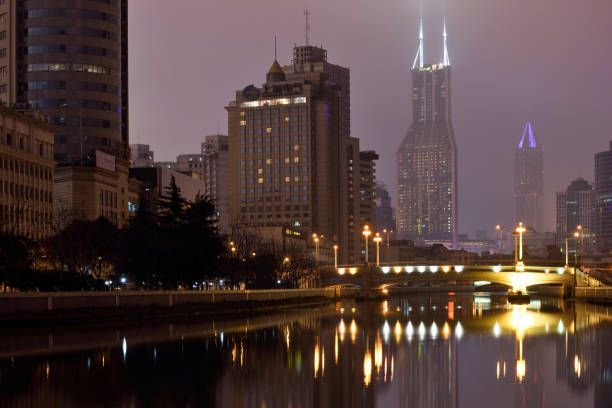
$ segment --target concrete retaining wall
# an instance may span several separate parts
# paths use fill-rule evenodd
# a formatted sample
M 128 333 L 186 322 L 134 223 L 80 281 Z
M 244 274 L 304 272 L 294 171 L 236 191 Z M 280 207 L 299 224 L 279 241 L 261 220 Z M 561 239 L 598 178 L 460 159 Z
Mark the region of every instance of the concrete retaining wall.
M 605 299 L 612 300 L 612 287 L 598 287 L 594 288 L 586 287 L 577 287 L 575 290 L 575 297 L 578 298 L 591 300 L 595 300 L 599 299 L 600 300 Z
M 19 313 L 37 313 L 56 310 L 102 309 L 125 307 L 148 307 L 152 306 L 173 307 L 177 305 L 214 304 L 229 302 L 264 302 L 327 297 L 332 299 L 356 294 L 357 290 L 350 288 L 322 288 L 320 289 L 259 290 L 233 291 L 157 291 L 151 292 L 133 291 L 111 292 L 63 292 L 41 293 L 16 293 L 0 294 L 0 315 Z

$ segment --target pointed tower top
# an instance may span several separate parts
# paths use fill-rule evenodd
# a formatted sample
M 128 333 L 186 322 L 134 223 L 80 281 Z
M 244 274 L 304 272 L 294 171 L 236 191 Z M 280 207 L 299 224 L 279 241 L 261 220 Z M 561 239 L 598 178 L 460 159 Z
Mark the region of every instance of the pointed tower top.
M 443 65 L 446 66 L 450 66 L 450 60 L 448 52 L 447 43 L 447 34 L 446 23 L 446 19 L 444 16 L 443 31 L 443 42 L 444 46 L 443 55 Z
M 419 63 L 418 67 L 423 69 L 424 65 L 424 61 L 423 46 L 424 41 L 423 28 L 423 7 L 422 0 L 419 1 L 420 12 L 419 10 L 420 15 L 419 42 L 418 50 L 413 64 L 412 69 L 417 68 L 417 59 Z
M 532 125 L 531 125 L 530 121 L 527 121 L 520 141 L 518 147 L 518 149 L 522 149 L 527 138 L 529 144 L 528 147 L 533 148 L 534 148 L 538 147 L 536 139 L 532 129 Z

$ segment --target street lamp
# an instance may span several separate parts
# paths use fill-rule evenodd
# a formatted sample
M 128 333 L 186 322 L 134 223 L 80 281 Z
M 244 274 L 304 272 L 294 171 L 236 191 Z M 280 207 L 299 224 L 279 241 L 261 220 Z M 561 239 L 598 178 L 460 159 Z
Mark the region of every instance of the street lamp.
M 499 237 L 498 252 L 501 256 L 502 252 L 502 248 L 503 234 L 503 230 L 507 229 L 506 228 L 506 227 L 500 225 L 496 225 L 495 229 L 499 231 Z
M 338 245 L 334 245 L 333 247 L 334 253 L 334 265 L 337 270 L 338 266 Z
M 319 236 L 318 238 L 317 234 L 313 234 L 313 238 L 315 245 L 315 251 L 316 265 L 318 268 L 319 264 Z
M 365 263 L 367 266 L 368 262 L 368 238 L 371 233 L 370 227 L 367 225 L 365 225 L 362 234 L 364 235 L 365 239 Z
M 526 228 L 523 226 L 522 222 L 519 222 L 519 226 L 516 228 L 516 232 L 519 234 L 519 256 L 518 261 L 516 265 L 516 270 L 519 271 L 524 271 L 523 252 L 523 241 L 522 237 L 524 232 L 526 232 Z
M 575 263 L 574 267 L 577 268 L 578 264 L 578 238 L 580 237 L 580 233 L 579 232 L 575 232 L 574 234 L 575 240 Z
M 379 266 L 380 264 L 380 256 L 379 245 L 382 240 L 382 238 L 379 233 L 376 233 L 374 238 L 373 239 L 376 243 L 376 265 Z

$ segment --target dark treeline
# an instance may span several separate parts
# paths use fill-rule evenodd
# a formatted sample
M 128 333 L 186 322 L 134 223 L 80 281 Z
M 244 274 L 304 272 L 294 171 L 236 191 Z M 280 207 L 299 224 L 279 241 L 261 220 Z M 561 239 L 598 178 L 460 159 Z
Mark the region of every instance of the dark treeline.
M 154 290 L 165 289 L 221 287 L 265 288 L 297 286 L 312 274 L 312 263 L 304 248 L 280 248 L 272 241 L 264 241 L 249 229 L 235 226 L 231 237 L 220 238 L 215 225 L 216 208 L 207 197 L 199 196 L 192 202 L 184 200 L 173 178 L 164 195 L 159 198 L 157 208 L 149 209 L 140 204 L 135 215 L 125 227 L 120 230 L 104 217 L 94 221 L 74 220 L 55 236 L 40 244 L 6 234 L 0 236 L 0 290 L 58 291 L 67 290 L 108 290 L 119 288 Z

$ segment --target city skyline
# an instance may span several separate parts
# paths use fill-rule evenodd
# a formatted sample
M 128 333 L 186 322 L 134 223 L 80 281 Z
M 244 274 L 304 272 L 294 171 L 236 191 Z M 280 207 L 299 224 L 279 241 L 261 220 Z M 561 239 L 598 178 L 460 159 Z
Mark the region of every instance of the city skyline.
M 578 176 L 593 181 L 593 155 L 608 142 L 606 96 L 610 90 L 600 66 L 605 66 L 612 58 L 605 53 L 606 16 L 612 7 L 604 1 L 591 2 L 587 8 L 571 3 L 546 1 L 536 4 L 520 0 L 509 4 L 495 0 L 486 4 L 474 2 L 463 5 L 449 1 L 446 14 L 454 73 L 453 118 L 458 147 L 459 167 L 459 232 L 473 233 L 477 229 L 493 230 L 495 223 L 511 224 L 513 219 L 513 157 L 509 153 L 526 120 L 530 118 L 550 156 L 559 160 L 546 163 L 545 222 L 547 231 L 554 228 L 554 194 Z M 131 19 L 131 143 L 149 143 L 161 160 L 173 159 L 177 154 L 196 149 L 204 134 L 226 133 L 223 106 L 235 87 L 236 78 L 245 85 L 260 82 L 256 72 L 267 69 L 274 53 L 274 35 L 278 35 L 279 59 L 289 59 L 293 43 L 302 43 L 304 36 L 303 4 L 266 1 L 259 6 L 240 7 L 242 13 L 235 13 L 232 0 L 222 6 L 209 7 L 187 0 L 172 11 L 161 1 L 151 8 L 137 8 L 138 2 L 132 2 Z M 383 11 L 359 2 L 346 14 L 342 13 L 346 5 L 309 1 L 306 5 L 311 11 L 311 43 L 325 45 L 339 63 L 352 69 L 352 134 L 362 140 L 363 148 L 376 150 L 382 155 L 376 176 L 395 192 L 394 151 L 404 134 L 410 108 L 410 68 L 414 59 L 415 34 L 418 29 L 418 3 L 393 1 Z M 444 2 L 433 1 L 425 3 L 425 37 L 437 40 L 425 45 L 425 55 L 442 59 L 440 25 Z M 179 40 L 196 52 L 181 55 L 183 81 L 158 81 L 176 68 L 171 41 Z M 166 24 L 160 20 L 161 16 L 170 23 L 179 19 L 187 20 L 171 33 L 155 33 L 153 27 Z M 256 28 L 247 34 L 247 28 L 225 32 L 218 23 L 229 18 L 238 26 Z M 178 121 L 185 123 L 180 138 L 167 136 Z M 150 114 L 178 104 L 181 112 L 163 113 L 154 120 Z M 167 49 L 171 55 L 153 63 L 151 55 L 159 55 L 159 49 Z M 224 31 L 223 47 L 214 33 Z M 576 77 L 589 77 L 587 82 L 572 81 Z M 473 197 L 479 197 L 482 205 L 474 206 Z M 247 67 L 239 63 L 246 59 L 250 61 Z M 383 104 L 373 104 L 374 100 L 388 101 Z M 590 136 L 575 138 L 576 133 Z

